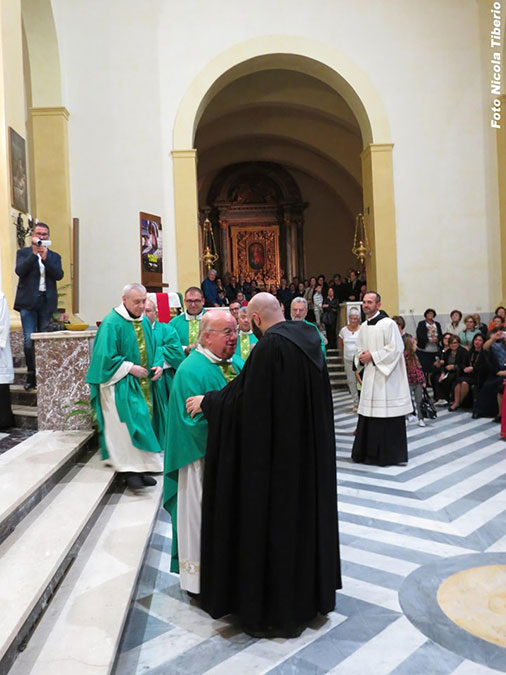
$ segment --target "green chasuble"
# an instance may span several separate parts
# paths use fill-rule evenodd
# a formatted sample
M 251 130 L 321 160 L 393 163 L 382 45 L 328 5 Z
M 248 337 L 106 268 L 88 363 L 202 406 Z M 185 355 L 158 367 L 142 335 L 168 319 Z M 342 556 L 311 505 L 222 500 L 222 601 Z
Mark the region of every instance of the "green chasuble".
M 320 331 L 316 325 L 306 320 L 304 320 L 305 323 L 315 328 L 318 333 L 320 339 L 322 352 L 323 352 L 324 357 L 326 357 L 326 349 L 323 337 Z
M 126 361 L 145 367 L 149 372 L 152 366 L 161 366 L 162 362 L 157 360 L 150 321 L 144 316 L 141 321 L 130 321 L 122 317 L 114 308 L 101 323 L 95 339 L 86 381 L 90 386 L 90 402 L 96 412 L 98 425 L 99 439 L 103 460 L 109 456 L 104 437 L 104 419 L 101 407 L 100 394 L 100 384 L 110 381 L 120 366 Z M 158 413 L 150 377 L 140 378 L 128 374 L 115 383 L 114 387 L 116 407 L 120 421 L 126 423 L 133 445 L 143 451 L 160 452 L 160 445 L 152 425 L 153 398 L 155 400 L 155 418 Z
M 198 316 L 199 318 L 192 319 L 188 322 L 185 312 L 175 317 L 171 320 L 169 325 L 173 327 L 177 333 L 182 346 L 186 346 L 197 343 L 200 326 L 200 320 L 205 310 L 200 314 Z
M 179 366 L 185 359 L 185 355 L 177 333 L 170 323 L 162 323 L 156 320 L 152 328 L 155 346 L 156 359 L 169 367 L 164 367 L 162 378 L 152 383 L 153 389 L 155 399 L 159 413 L 153 419 L 153 425 L 161 446 L 163 449 L 165 441 L 165 433 L 170 391 L 175 372 Z
M 234 354 L 233 361 L 235 365 L 239 366 L 241 371 L 244 366 L 245 362 L 251 352 L 252 346 L 258 342 L 258 338 L 252 333 L 246 333 L 240 332 L 238 336 L 236 349 Z
M 207 440 L 207 421 L 201 412 L 192 419 L 186 410 L 185 402 L 188 397 L 198 395 L 205 395 L 208 391 L 221 390 L 234 375 L 234 367 L 230 364 L 222 365 L 211 362 L 203 353 L 193 350 L 178 369 L 174 378 L 170 394 L 167 433 L 165 444 L 164 487 L 163 499 L 165 508 L 171 515 L 173 533 L 172 538 L 172 548 L 171 571 L 179 572 L 177 540 L 177 504 L 178 470 L 183 467 L 205 456 Z

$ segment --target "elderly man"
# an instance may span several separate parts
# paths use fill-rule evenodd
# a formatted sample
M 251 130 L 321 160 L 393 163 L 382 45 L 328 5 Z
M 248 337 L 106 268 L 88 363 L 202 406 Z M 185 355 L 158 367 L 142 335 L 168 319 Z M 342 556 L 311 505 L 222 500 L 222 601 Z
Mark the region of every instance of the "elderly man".
M 297 297 L 292 300 L 290 307 L 292 321 L 303 321 L 314 328 L 317 332 L 320 339 L 322 351 L 325 357 L 326 355 L 325 341 L 320 331 L 316 325 L 306 320 L 306 317 L 308 313 L 308 303 L 306 299 L 302 297 Z
M 378 293 L 371 291 L 364 295 L 362 308 L 367 319 L 361 326 L 357 340 L 355 359 L 355 366 L 360 367 L 365 366 L 362 377 L 362 389 L 358 409 L 358 423 L 351 458 L 356 462 L 382 466 L 406 463 L 408 459 L 405 416 L 412 413 L 413 409 L 407 376 L 404 355 L 404 344 L 396 323 L 380 310 L 381 298 Z
M 200 322 L 205 312 L 204 305 L 204 297 L 202 291 L 197 287 L 189 287 L 186 291 L 184 296 L 185 312 L 175 317 L 171 320 L 171 324 L 178 334 L 181 344 L 186 355 L 196 346 L 199 334 Z
M 179 337 L 171 323 L 161 323 L 158 319 L 157 307 L 154 301 L 149 298 L 146 300 L 144 312 L 152 327 L 156 358 L 163 361 L 163 376 L 154 383 L 154 391 L 158 406 L 158 413 L 153 420 L 156 433 L 163 448 L 166 428 L 166 407 L 168 403 L 172 381 L 176 370 L 185 359 L 185 355 L 180 342 Z
M 218 290 L 216 284 L 217 271 L 214 269 L 209 269 L 207 276 L 203 281 L 201 285 L 202 290 L 205 300 L 205 307 L 216 307 L 220 306 L 218 295 Z
M 31 337 L 32 333 L 46 331 L 52 314 L 57 309 L 57 289 L 56 282 L 63 278 L 63 273 L 60 255 L 49 249 L 49 240 L 50 232 L 47 224 L 40 222 L 35 225 L 32 235 L 30 246 L 18 250 L 16 256 L 16 266 L 15 271 L 19 278 L 14 305 L 14 309 L 20 312 L 23 334 L 25 355 L 27 370 L 27 377 L 24 388 L 28 390 L 36 386 L 34 345 Z
M 150 323 L 144 315 L 146 299 L 146 289 L 141 284 L 129 284 L 123 289 L 122 302 L 107 315 L 98 328 L 86 381 L 90 386 L 90 401 L 96 413 L 103 460 L 116 471 L 123 474 L 128 487 L 135 490 L 154 485 L 157 481 L 146 473 L 162 471 L 161 448 L 152 423 L 153 414 L 157 414 L 152 385 L 162 374 L 162 360 L 155 357 L 155 347 Z
M 193 415 L 202 410 L 208 422 L 208 439 L 202 511 L 202 548 L 201 607 L 216 618 L 232 613 L 237 615 L 245 631 L 255 636 L 272 637 L 295 637 L 318 613 L 327 614 L 335 607 L 335 590 L 341 586 L 338 547 L 335 443 L 331 392 L 327 369 L 316 330 L 302 321 L 285 322 L 279 303 L 270 293 L 259 293 L 253 297 L 248 307 L 248 317 L 254 332 L 261 338 L 248 359 L 241 374 L 225 388 L 187 401 L 187 407 Z
M 247 307 L 240 307 L 238 315 L 238 324 L 239 330 L 236 349 L 234 357 L 234 362 L 242 369 L 246 360 L 250 354 L 258 339 L 252 332 L 247 313 Z
M 199 343 L 182 365 L 178 369 L 174 379 L 169 402 L 168 428 L 171 433 L 167 435 L 165 450 L 164 506 L 171 513 L 173 533 L 171 570 L 180 574 L 181 588 L 195 594 L 200 593 L 200 542 L 202 482 L 207 439 L 207 422 L 202 413 L 192 418 L 186 411 L 185 404 L 187 397 L 204 394 L 208 391 L 222 388 L 238 374 L 232 362 L 237 340 L 235 319 L 229 313 L 216 310 L 204 314 L 201 324 Z

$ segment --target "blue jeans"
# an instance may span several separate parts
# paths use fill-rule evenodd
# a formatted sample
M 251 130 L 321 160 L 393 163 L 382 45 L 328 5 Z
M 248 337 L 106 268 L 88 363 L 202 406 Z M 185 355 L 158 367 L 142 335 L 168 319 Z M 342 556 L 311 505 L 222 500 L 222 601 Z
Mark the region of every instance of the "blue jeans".
M 30 334 L 37 332 L 46 332 L 52 314 L 47 309 L 47 300 L 46 293 L 39 293 L 38 299 L 35 308 L 31 310 L 21 308 L 20 313 L 23 333 L 24 345 L 24 350 L 28 375 L 35 375 L 35 367 L 34 344 Z

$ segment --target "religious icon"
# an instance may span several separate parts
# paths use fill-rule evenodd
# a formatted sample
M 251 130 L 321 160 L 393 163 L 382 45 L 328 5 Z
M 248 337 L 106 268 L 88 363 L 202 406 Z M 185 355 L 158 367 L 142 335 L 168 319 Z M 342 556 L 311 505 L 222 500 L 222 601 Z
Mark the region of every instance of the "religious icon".
M 14 208 L 22 212 L 28 213 L 27 173 L 25 140 L 16 132 L 11 128 L 9 128 L 10 154 L 11 182 L 11 203 Z
M 263 269 L 265 264 L 265 250 L 263 245 L 259 242 L 254 242 L 249 245 L 248 250 L 248 261 L 249 265 L 252 270 L 258 271 Z
M 141 261 L 142 283 L 148 287 L 162 287 L 163 259 L 163 254 L 162 231 L 161 219 L 157 216 L 145 213 L 140 213 Z

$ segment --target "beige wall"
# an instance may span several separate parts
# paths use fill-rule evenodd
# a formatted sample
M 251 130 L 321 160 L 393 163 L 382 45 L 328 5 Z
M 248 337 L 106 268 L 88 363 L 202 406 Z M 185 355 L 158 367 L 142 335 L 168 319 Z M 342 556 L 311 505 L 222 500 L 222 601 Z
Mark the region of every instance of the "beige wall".
M 8 127 L 11 127 L 26 140 L 25 105 L 23 74 L 23 57 L 21 11 L 21 4 L 19 0 L 4 0 L 0 5 L 0 49 L 2 68 L 0 72 L 0 232 L 1 245 L 0 254 L 1 290 L 6 293 L 9 305 L 12 310 L 17 278 L 14 271 L 16 244 L 15 228 L 13 222 L 17 214 L 11 207 L 9 152 L 8 143 Z M 17 315 L 13 314 L 14 327 L 17 323 Z

